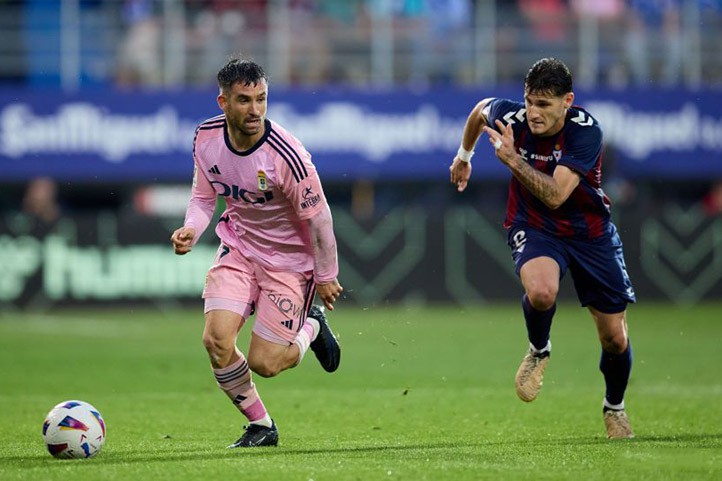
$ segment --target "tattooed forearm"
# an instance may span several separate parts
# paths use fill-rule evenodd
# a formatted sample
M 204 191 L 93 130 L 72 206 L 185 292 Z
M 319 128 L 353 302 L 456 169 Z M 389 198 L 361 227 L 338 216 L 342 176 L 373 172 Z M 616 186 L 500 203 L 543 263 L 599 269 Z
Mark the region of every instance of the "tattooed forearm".
M 516 163 L 510 167 L 514 176 L 535 196 L 552 209 L 557 208 L 560 204 L 559 200 L 561 195 L 559 187 L 552 177 L 535 169 L 520 157 L 519 157 Z

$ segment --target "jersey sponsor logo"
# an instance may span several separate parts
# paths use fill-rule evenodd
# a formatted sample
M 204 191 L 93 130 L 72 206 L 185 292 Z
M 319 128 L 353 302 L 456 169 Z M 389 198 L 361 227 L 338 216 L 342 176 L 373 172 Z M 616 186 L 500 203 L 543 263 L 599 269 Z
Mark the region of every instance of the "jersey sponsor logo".
M 306 199 L 300 204 L 302 209 L 306 209 L 312 207 L 316 205 L 320 202 L 321 198 L 320 194 L 316 194 L 312 191 L 312 187 L 309 186 L 304 188 L 303 198 Z
M 220 175 L 221 173 L 217 165 L 212 165 L 214 166 L 209 169 L 208 168 L 208 172 L 213 174 Z
M 267 190 L 268 185 L 267 184 L 267 179 L 266 174 L 263 170 L 259 170 L 258 173 L 257 177 L 258 181 L 258 186 L 259 190 L 263 191 Z
M 547 162 L 551 161 L 557 157 L 554 155 L 542 155 L 534 153 L 530 155 L 530 159 L 540 161 Z
M 274 198 L 272 192 L 263 192 L 263 195 L 257 196 L 255 192 L 248 191 L 236 185 L 229 185 L 219 181 L 211 181 L 210 184 L 219 187 L 220 191 L 217 190 L 218 195 L 225 197 L 231 197 L 236 200 L 242 200 L 251 204 L 264 204 Z

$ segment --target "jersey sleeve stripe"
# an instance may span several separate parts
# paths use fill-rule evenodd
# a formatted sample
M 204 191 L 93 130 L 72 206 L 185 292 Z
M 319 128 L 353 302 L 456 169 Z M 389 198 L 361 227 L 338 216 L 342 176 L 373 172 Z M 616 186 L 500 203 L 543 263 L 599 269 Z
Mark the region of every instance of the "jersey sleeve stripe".
M 297 183 L 300 183 L 305 177 L 300 174 L 297 167 L 290 159 L 287 152 L 286 152 L 280 147 L 276 145 L 276 141 L 273 137 L 269 136 L 268 142 L 271 147 L 278 152 L 287 164 L 293 175 Z
M 200 131 L 200 127 L 198 127 L 195 132 L 193 140 L 193 144 L 192 151 L 193 157 L 195 160 L 196 150 L 196 144 L 198 136 Z
M 302 179 L 308 176 L 308 174 L 302 160 L 296 151 L 280 136 L 276 132 L 272 130 L 270 135 L 279 142 L 279 146 L 284 146 L 286 151 L 292 155 L 292 159 L 296 165 L 299 169 L 299 173 L 303 173 Z

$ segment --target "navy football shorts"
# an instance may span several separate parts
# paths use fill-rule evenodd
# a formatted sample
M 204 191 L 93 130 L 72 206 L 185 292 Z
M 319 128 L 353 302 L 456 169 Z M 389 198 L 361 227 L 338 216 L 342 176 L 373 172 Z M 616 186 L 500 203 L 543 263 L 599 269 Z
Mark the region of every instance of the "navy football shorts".
M 604 313 L 617 313 L 626 310 L 626 304 L 636 302 L 635 293 L 627 272 L 623 255 L 623 246 L 615 226 L 611 222 L 608 234 L 596 240 L 582 240 L 557 237 L 540 230 L 526 226 L 513 227 L 509 230 L 508 243 L 512 250 L 512 256 L 516 266 L 516 272 L 518 276 L 522 266 L 529 260 L 540 257 L 549 257 L 555 260 L 560 268 L 560 279 L 564 276 L 568 268 L 571 273 L 578 298 L 582 306 L 590 306 Z

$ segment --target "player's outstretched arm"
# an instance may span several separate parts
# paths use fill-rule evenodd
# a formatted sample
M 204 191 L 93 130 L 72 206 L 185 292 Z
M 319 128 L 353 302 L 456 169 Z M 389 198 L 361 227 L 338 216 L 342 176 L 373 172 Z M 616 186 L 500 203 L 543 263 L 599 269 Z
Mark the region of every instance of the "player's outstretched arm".
M 472 172 L 471 159 L 474 153 L 474 148 L 476 144 L 484 126 L 488 124 L 485 110 L 488 104 L 492 99 L 488 98 L 479 102 L 472 110 L 469 115 L 465 124 L 461 145 L 450 167 L 450 181 L 457 186 L 457 191 L 462 192 L 466 188 Z
M 333 304 L 343 292 L 343 288 L 337 280 L 338 268 L 337 250 L 335 236 L 333 232 L 333 223 L 330 210 L 327 206 L 309 219 L 309 228 L 313 245 L 314 265 L 314 278 L 317 284 L 317 294 L 328 310 L 333 310 Z
M 487 126 L 483 128 L 489 136 L 489 141 L 495 149 L 496 155 L 502 163 L 506 165 L 517 179 L 535 196 L 551 209 L 556 209 L 562 205 L 580 182 L 580 175 L 565 166 L 559 164 L 556 168 L 552 177 L 534 168 L 514 150 L 514 136 L 511 124 L 504 125 L 501 121 L 497 120 L 498 132 Z
M 183 227 L 175 231 L 171 237 L 171 241 L 176 255 L 183 255 L 191 251 L 192 248 L 208 226 L 212 218 L 215 209 L 217 196 L 213 187 L 200 169 L 196 166 L 194 170 L 194 176 L 190 199 L 187 208 Z

